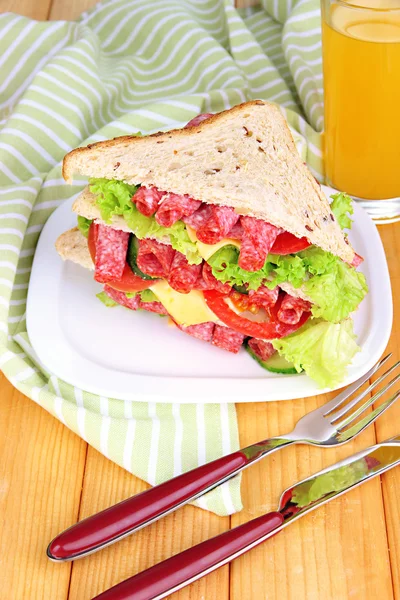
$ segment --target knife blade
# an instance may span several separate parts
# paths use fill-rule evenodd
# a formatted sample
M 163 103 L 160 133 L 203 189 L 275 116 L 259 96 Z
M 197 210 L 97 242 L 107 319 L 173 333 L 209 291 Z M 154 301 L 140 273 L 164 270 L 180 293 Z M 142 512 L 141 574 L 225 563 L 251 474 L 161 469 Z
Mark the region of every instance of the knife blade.
M 277 511 L 269 513 L 186 550 L 120 583 L 97 596 L 92 600 L 160 600 L 233 560 L 279 532 L 292 522 L 350 490 L 400 464 L 400 434 L 384 442 L 377 444 L 347 458 L 297 483 L 282 493 Z

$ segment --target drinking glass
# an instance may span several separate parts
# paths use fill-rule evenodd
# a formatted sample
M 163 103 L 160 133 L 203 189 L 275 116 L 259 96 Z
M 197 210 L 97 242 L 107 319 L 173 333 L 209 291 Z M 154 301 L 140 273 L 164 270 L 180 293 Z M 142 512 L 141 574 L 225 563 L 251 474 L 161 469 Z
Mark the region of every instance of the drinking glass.
M 400 0 L 322 0 L 322 32 L 324 83 L 325 129 L 324 133 L 326 174 L 328 184 L 355 197 L 377 222 L 393 222 L 400 219 Z

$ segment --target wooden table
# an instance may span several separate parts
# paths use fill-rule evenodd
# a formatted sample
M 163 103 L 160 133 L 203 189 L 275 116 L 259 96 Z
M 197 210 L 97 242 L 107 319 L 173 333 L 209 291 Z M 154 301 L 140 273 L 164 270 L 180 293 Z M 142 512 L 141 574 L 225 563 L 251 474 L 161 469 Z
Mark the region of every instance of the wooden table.
M 244 473 L 242 487 L 245 510 L 229 518 L 222 518 L 189 506 L 114 546 L 75 564 L 52 564 L 45 558 L 45 548 L 51 538 L 70 524 L 146 488 L 145 484 L 106 459 L 33 402 L 18 392 L 0 375 L 0 600 L 85 600 L 129 576 L 200 541 L 211 537 L 276 507 L 280 491 L 297 480 L 375 442 L 400 432 L 400 404 L 384 416 L 375 427 L 369 428 L 356 442 L 339 449 L 323 451 L 308 447 L 289 448 L 254 466 Z M 400 468 L 359 488 L 294 524 L 283 533 L 232 563 L 173 596 L 178 600 L 380 600 L 400 599 L 400 507 L 397 494 L 400 490 Z M 326 396 L 282 403 L 246 404 L 237 406 L 242 446 L 290 430 L 299 417 L 327 400 Z M 95 2 L 88 0 L 2 0 L 1 9 L 14 11 L 38 19 L 72 19 Z M 395 305 L 395 321 L 389 348 L 400 358 L 400 261 L 400 225 L 388 225 L 380 229 L 390 267 Z

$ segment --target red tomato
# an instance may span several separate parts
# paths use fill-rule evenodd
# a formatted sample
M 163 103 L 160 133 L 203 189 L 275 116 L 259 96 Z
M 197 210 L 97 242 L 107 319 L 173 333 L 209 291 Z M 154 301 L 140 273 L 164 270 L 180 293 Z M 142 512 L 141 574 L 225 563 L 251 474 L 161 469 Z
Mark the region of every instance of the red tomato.
M 271 319 L 262 323 L 252 321 L 243 317 L 232 310 L 226 302 L 226 297 L 214 290 L 203 291 L 205 300 L 208 306 L 223 323 L 239 333 L 259 339 L 265 339 L 269 340 L 283 337 L 292 333 L 301 327 L 306 322 L 311 313 L 303 313 L 298 324 L 290 325 L 278 321 L 277 316 L 282 299 L 278 299 L 278 301 L 271 311 Z
M 95 265 L 96 244 L 97 230 L 97 226 L 93 221 L 90 226 L 89 228 L 88 235 L 88 248 L 93 262 Z
M 119 291 L 126 292 L 134 292 L 148 289 L 152 281 L 143 279 L 134 274 L 128 263 L 126 263 L 124 269 L 121 279 L 117 281 L 108 283 L 107 285 Z M 97 226 L 93 221 L 89 228 L 88 239 L 88 247 L 93 263 L 95 263 L 96 245 Z
M 294 253 L 299 252 L 307 248 L 311 245 L 305 237 L 299 238 L 288 232 L 283 232 L 280 236 L 279 234 L 270 251 L 271 254 L 276 254 L 285 255 Z

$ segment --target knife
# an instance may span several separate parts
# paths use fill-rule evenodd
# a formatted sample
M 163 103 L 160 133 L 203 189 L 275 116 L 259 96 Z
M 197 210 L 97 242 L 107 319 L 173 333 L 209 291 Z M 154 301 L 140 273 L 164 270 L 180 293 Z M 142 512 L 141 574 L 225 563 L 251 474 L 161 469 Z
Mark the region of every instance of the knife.
M 205 541 L 154 566 L 122 582 L 97 596 L 91 600 L 160 600 L 233 560 L 279 532 L 291 523 L 313 510 L 378 475 L 400 464 L 400 435 L 373 446 L 327 468 L 285 490 L 281 496 L 278 510 L 259 517 L 213 538 Z

